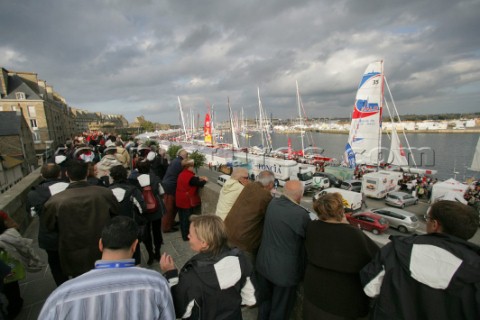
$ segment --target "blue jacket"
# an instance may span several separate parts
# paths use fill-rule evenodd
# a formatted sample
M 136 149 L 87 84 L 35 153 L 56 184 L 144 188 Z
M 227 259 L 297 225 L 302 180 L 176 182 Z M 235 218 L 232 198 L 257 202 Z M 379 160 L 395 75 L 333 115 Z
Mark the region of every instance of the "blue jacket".
M 165 193 L 172 195 L 175 195 L 176 191 L 177 181 L 179 175 L 183 168 L 182 167 L 181 163 L 183 159 L 183 158 L 179 156 L 173 160 L 168 167 L 162 181 L 162 184 L 165 190 Z

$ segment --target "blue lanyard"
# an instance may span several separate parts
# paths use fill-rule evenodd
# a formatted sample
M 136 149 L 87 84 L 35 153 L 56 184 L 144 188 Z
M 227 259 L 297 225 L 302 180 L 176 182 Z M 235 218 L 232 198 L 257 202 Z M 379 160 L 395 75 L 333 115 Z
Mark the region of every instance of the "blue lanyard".
M 95 262 L 95 269 L 100 269 L 119 268 L 123 268 L 134 267 L 135 265 L 135 261 L 136 260 L 132 259 L 131 260 L 123 261 L 112 261 L 106 262 L 108 261 L 99 261 Z

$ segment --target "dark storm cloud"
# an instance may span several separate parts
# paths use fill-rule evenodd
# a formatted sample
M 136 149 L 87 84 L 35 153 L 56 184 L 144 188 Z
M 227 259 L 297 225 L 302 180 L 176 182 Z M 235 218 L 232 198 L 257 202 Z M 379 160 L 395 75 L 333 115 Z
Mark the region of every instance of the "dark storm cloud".
M 295 117 L 295 81 L 298 80 L 305 109 L 309 117 L 348 116 L 361 75 L 369 62 L 384 58 L 386 75 L 400 113 L 427 113 L 457 111 L 477 111 L 480 85 L 480 43 L 478 14 L 480 5 L 476 0 L 453 1 L 441 0 L 414 1 L 374 0 L 305 1 L 299 2 L 271 0 L 267 1 L 130 1 L 124 0 L 66 1 L 52 0 L 3 1 L 0 13 L 0 65 L 7 69 L 36 72 L 75 107 L 110 113 L 124 113 L 128 119 L 143 114 L 155 121 L 178 123 L 178 95 L 186 109 L 193 107 L 196 113 L 204 113 L 208 104 L 214 104 L 220 118 L 226 119 L 227 96 L 234 110 L 244 109 L 252 117 L 258 105 L 257 86 L 265 107 L 277 117 Z

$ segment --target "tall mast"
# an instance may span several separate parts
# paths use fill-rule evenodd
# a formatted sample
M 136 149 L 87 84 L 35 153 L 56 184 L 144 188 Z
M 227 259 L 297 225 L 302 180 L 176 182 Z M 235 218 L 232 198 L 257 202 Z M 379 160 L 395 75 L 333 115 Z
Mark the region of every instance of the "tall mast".
M 187 140 L 187 132 L 185 122 L 183 111 L 182 105 L 180 100 L 179 96 L 177 96 L 179 105 L 180 114 L 183 128 L 185 137 L 186 142 Z
M 229 111 L 230 119 L 230 125 L 232 136 L 232 148 L 239 149 L 238 139 L 237 138 L 234 126 L 232 111 L 230 105 L 229 101 L 229 97 L 228 96 L 227 101 Z
M 398 122 L 402 122 L 400 117 L 395 103 L 389 86 L 386 77 L 384 77 L 384 79 L 385 85 L 389 94 L 395 113 L 396 116 L 398 120 Z M 406 142 L 409 153 L 411 156 L 412 161 L 415 167 L 417 167 L 417 166 L 411 147 L 405 133 L 405 130 L 402 130 L 403 136 Z M 390 116 L 390 111 L 388 107 L 388 105 L 386 102 L 387 108 L 393 125 L 394 123 L 394 122 L 391 115 Z
M 383 114 L 382 109 L 383 111 L 384 95 L 384 85 L 385 81 L 384 70 L 384 64 L 382 59 L 381 62 L 381 98 L 379 103 L 380 107 L 379 120 L 380 125 L 379 126 L 379 131 L 378 136 L 379 134 L 378 141 L 378 150 L 383 150 L 381 149 L 382 137 L 382 118 Z M 377 171 L 381 170 L 380 169 L 380 153 L 381 152 L 377 151 L 377 160 L 376 158 L 377 164 Z
M 262 105 L 260 97 L 259 88 L 258 86 L 257 88 L 258 101 L 259 109 L 259 124 L 262 140 L 262 146 L 265 147 L 264 130 L 265 130 L 264 126 Z
M 304 127 L 302 115 L 301 102 L 300 94 L 299 91 L 298 82 L 296 79 L 296 84 L 297 102 L 299 116 L 300 126 L 301 140 L 302 152 L 302 156 L 306 156 L 304 154 L 304 132 L 305 132 L 303 127 Z

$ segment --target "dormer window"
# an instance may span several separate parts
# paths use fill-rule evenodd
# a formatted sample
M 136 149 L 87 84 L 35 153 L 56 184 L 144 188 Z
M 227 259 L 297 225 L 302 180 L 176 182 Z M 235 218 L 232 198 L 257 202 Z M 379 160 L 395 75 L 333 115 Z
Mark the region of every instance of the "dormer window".
M 16 95 L 16 99 L 19 100 L 25 100 L 26 98 L 26 96 L 24 92 L 17 92 Z

